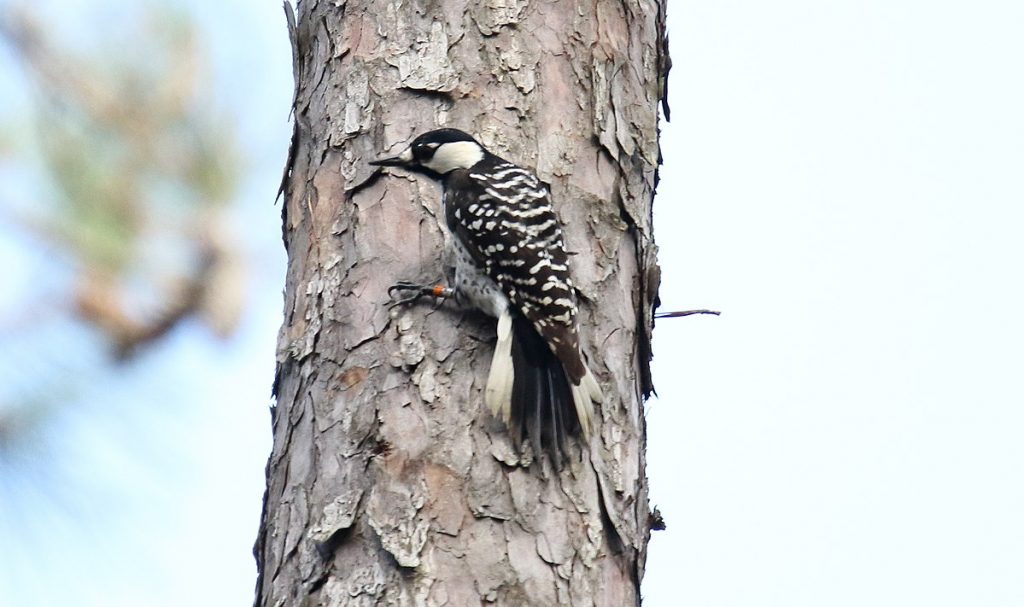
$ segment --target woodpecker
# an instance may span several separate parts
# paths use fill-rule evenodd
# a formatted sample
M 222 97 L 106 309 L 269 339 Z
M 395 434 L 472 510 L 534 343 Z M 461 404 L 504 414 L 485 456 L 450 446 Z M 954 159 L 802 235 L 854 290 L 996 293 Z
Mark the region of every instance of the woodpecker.
M 374 166 L 397 167 L 427 176 L 441 183 L 443 212 L 454 250 L 455 273 L 453 287 L 434 287 L 405 282 L 396 284 L 392 289 L 413 291 L 407 302 L 420 296 L 453 297 L 459 303 L 473 307 L 497 320 L 497 340 L 485 389 L 485 401 L 492 413 L 506 424 L 518 445 L 526 432 L 538 457 L 546 449 L 560 464 L 567 437 L 588 438 L 594 414 L 593 403 L 602 401 L 602 393 L 582 354 L 579 337 L 577 301 L 561 227 L 552 205 L 548 190 L 533 173 L 491 153 L 470 135 L 457 129 L 445 128 L 421 134 L 401 154 L 369 162 Z

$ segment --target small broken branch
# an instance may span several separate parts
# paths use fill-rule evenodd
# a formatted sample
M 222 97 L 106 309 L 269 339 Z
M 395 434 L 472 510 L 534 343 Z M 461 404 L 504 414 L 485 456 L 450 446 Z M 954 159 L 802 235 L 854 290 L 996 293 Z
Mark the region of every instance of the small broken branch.
M 698 309 L 696 310 L 664 312 L 658 312 L 654 314 L 654 319 L 667 318 L 676 318 L 699 314 L 714 315 L 718 316 L 721 312 L 707 309 Z

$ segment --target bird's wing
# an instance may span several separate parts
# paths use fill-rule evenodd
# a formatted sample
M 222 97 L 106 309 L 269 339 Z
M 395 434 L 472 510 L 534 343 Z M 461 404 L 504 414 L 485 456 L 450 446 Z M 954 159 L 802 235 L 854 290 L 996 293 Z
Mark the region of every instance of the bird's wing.
M 484 172 L 471 169 L 450 174 L 446 186 L 446 219 L 454 237 L 459 239 L 473 258 L 498 285 L 512 303 L 533 325 L 564 366 L 571 381 L 577 385 L 587 371 L 580 354 L 576 321 L 577 307 L 561 226 L 553 210 L 547 189 L 534 175 L 509 163 Z

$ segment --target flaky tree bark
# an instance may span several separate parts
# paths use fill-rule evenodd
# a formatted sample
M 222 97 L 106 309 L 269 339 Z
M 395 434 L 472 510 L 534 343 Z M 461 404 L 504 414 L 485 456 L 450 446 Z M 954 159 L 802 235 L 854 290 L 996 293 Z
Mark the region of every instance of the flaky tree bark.
M 651 318 L 658 283 L 650 216 L 658 159 L 657 111 L 668 63 L 664 34 L 664 0 L 344 1 L 303 1 L 290 28 L 296 60 L 295 133 L 284 182 L 283 232 L 289 259 L 273 411 L 274 443 L 261 528 L 255 551 L 259 567 L 256 605 L 625 605 L 638 603 L 649 531 L 642 402 L 651 390 L 648 367 Z M 439 187 L 423 178 L 396 176 L 381 180 L 366 162 L 439 125 L 473 132 L 491 151 L 535 170 L 549 184 L 566 232 L 581 303 L 583 344 L 606 395 L 584 457 L 559 471 L 513 447 L 506 432 L 483 407 L 483 389 L 494 341 L 494 321 L 444 305 L 387 309 L 387 286 L 399 279 L 441 278 L 443 239 Z

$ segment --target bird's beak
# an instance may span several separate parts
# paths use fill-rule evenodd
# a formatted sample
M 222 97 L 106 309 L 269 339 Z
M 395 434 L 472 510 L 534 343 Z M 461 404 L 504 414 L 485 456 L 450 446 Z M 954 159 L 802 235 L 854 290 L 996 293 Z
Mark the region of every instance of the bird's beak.
M 370 165 L 377 166 L 408 166 L 414 163 L 414 159 L 411 147 L 400 154 L 396 156 L 374 160 L 369 162 Z

